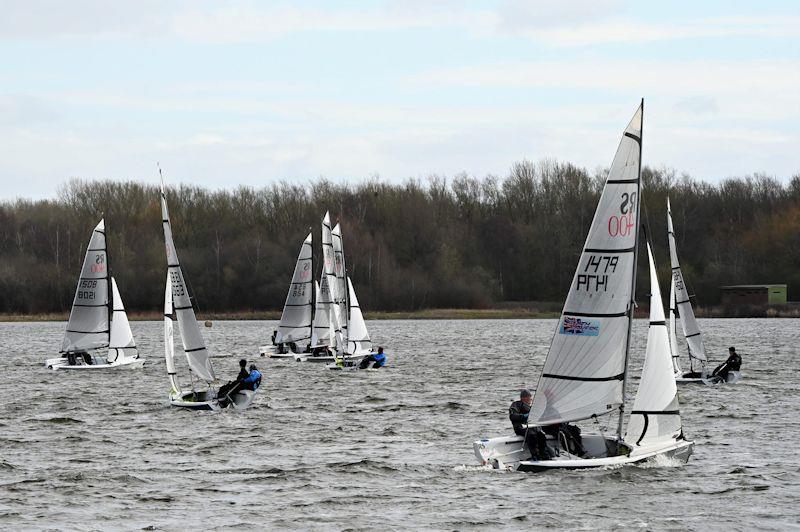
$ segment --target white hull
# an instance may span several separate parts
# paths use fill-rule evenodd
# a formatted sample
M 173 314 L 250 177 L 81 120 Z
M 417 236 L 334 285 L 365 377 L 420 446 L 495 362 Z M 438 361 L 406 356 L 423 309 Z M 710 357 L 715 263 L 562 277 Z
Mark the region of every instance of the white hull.
M 369 367 L 362 369 L 360 367 L 360 360 L 356 361 L 354 358 L 352 361 L 346 359 L 344 364 L 341 365 L 336 363 L 327 364 L 326 367 L 328 370 L 341 371 L 376 371 L 380 369 L 375 367 L 374 361 Z
M 216 392 L 213 393 L 209 390 L 195 393 L 190 391 L 179 394 L 170 394 L 170 405 L 174 407 L 196 410 L 218 411 L 223 409 L 216 397 Z M 256 394 L 256 391 L 248 390 L 241 390 L 232 397 L 232 402 L 228 404 L 228 408 L 232 408 L 235 410 L 244 410 L 250 406 Z
M 742 376 L 740 371 L 730 371 L 727 376 L 727 380 L 723 380 L 717 377 L 710 376 L 706 378 L 689 378 L 676 375 L 675 379 L 677 384 L 701 384 L 708 385 L 729 384 L 733 384 L 739 381 Z
M 563 451 L 554 458 L 547 460 L 530 460 L 531 454 L 523 444 L 523 437 L 513 436 L 479 440 L 473 443 L 473 449 L 477 459 L 481 465 L 490 465 L 496 469 L 530 472 L 540 472 L 552 470 L 585 469 L 634 464 L 662 457 L 687 462 L 693 450 L 694 443 L 686 440 L 674 440 L 669 442 L 631 448 L 626 444 L 627 453 L 608 457 L 608 449 L 618 446 L 616 440 L 596 434 L 587 434 L 581 439 L 587 454 L 582 458 Z M 554 454 L 558 453 L 554 439 L 548 436 L 548 446 Z
M 286 353 L 277 353 L 277 346 L 273 345 L 267 346 L 260 346 L 259 349 L 260 356 L 265 357 L 279 359 L 295 359 L 295 357 L 299 355 L 303 355 L 307 356 L 311 353 L 303 353 L 297 354 L 290 351 Z
M 44 364 L 47 369 L 54 370 L 95 370 L 108 369 L 120 367 L 128 367 L 132 369 L 142 368 L 145 361 L 144 357 L 123 359 L 110 364 L 105 361 L 105 357 L 92 357 L 94 363 L 90 364 L 86 364 L 82 358 L 78 357 L 76 361 L 80 363 L 74 365 L 70 365 L 67 358 L 62 357 L 47 359 Z

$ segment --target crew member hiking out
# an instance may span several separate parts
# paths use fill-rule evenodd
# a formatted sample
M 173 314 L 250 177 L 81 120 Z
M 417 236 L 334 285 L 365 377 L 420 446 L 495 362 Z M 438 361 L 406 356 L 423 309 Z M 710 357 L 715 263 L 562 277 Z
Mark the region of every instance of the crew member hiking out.
M 735 347 L 729 347 L 729 356 L 725 362 L 714 369 L 712 373 L 712 377 L 718 377 L 723 382 L 727 381 L 729 373 L 732 371 L 739 371 L 740 369 L 742 360 L 740 355 L 736 352 Z
M 370 367 L 371 364 L 373 369 L 380 368 L 384 366 L 386 362 L 386 357 L 383 351 L 383 347 L 379 347 L 377 353 L 372 353 L 363 358 L 359 366 L 359 369 L 366 369 Z
M 551 454 L 546 444 L 546 436 L 540 428 L 535 426 L 527 426 L 528 418 L 532 402 L 532 395 L 526 388 L 520 391 L 520 400 L 514 402 L 510 405 L 509 412 L 509 417 L 513 427 L 515 434 L 524 438 L 524 443 L 531 452 L 531 460 L 542 460 L 551 458 Z
M 242 388 L 241 386 L 244 380 L 249 377 L 249 372 L 247 370 L 247 360 L 242 358 L 239 362 L 240 369 L 236 379 L 220 387 L 218 394 L 219 401 L 228 401 L 228 396 L 232 396 Z

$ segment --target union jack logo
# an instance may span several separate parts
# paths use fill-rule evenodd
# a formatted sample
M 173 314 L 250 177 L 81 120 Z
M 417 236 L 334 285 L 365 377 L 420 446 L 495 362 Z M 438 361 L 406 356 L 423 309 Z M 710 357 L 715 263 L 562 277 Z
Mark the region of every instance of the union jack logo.
M 600 326 L 598 322 L 590 320 L 584 320 L 575 317 L 565 316 L 563 322 L 560 334 L 591 336 L 598 336 Z

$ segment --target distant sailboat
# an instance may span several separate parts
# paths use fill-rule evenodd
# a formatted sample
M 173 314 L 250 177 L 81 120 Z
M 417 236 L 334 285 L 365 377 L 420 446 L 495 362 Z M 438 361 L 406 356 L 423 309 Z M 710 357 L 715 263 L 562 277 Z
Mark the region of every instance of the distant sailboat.
M 251 390 L 241 390 L 229 397 L 218 398 L 217 380 L 202 333 L 198 325 L 191 296 L 186 284 L 173 239 L 171 225 L 163 184 L 161 185 L 161 207 L 167 262 L 167 272 L 164 309 L 165 355 L 167 370 L 171 386 L 169 398 L 172 406 L 196 410 L 218 410 L 227 405 L 237 409 L 246 409 L 251 403 L 257 391 Z M 177 320 L 184 351 L 188 362 L 190 378 L 190 390 L 183 390 L 177 378 L 174 353 L 173 326 L 173 317 Z
M 45 360 L 47 369 L 64 370 L 104 369 L 123 366 L 142 367 L 145 360 L 139 355 L 116 282 L 110 271 L 107 250 L 104 220 L 101 219 L 95 228 L 90 239 L 75 294 L 69 320 L 62 345 L 60 357 Z
M 547 441 L 555 459 L 534 460 L 521 435 L 474 441 L 473 449 L 480 463 L 495 467 L 534 472 L 558 469 L 582 469 L 636 463 L 661 455 L 687 461 L 694 445 L 683 437 L 667 331 L 653 259 L 650 252 L 651 313 L 642 379 L 629 418 L 627 431 L 623 434 L 628 366 L 635 296 L 641 181 L 641 149 L 643 103 L 626 128 L 610 170 L 534 395 L 528 418 L 528 427 L 543 427 L 586 420 L 598 420 L 602 416 L 618 416 L 616 434 L 583 434 L 582 443 L 586 453 L 582 456 L 573 455 L 554 438 Z
M 709 384 L 721 382 L 721 378 L 710 376 L 707 366 L 708 362 L 703 340 L 703 336 L 695 317 L 689 294 L 678 258 L 670 201 L 667 198 L 667 224 L 672 276 L 670 300 L 670 321 L 672 328 L 670 338 L 675 374 L 675 378 L 678 383 L 700 383 Z M 675 322 L 678 315 L 686 342 L 690 368 L 688 372 L 683 371 L 680 366 Z M 728 376 L 727 382 L 736 382 L 742 375 L 737 371 L 731 371 Z
M 272 346 L 260 346 L 260 355 L 275 358 L 293 358 L 296 353 L 309 353 L 312 342 L 313 330 L 312 322 L 314 299 L 313 259 L 312 234 L 309 233 L 301 247 L 277 331 L 275 333 Z

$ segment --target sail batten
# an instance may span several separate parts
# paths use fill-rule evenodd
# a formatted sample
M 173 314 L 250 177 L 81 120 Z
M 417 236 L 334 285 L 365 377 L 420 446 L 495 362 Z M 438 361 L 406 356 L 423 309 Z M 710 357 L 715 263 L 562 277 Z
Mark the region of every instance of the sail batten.
M 669 199 L 667 199 L 667 223 L 671 268 L 676 300 L 675 305 L 681 324 L 682 329 L 687 342 L 690 359 L 696 359 L 701 363 L 702 371 L 706 370 L 707 359 L 701 332 L 692 307 L 690 297 L 679 262 L 671 212 L 671 207 Z
M 611 166 L 570 287 L 539 381 L 529 417 L 529 424 L 544 425 L 586 419 L 615 411 L 622 405 L 626 369 L 638 232 L 642 107 L 639 107 L 625 130 Z

